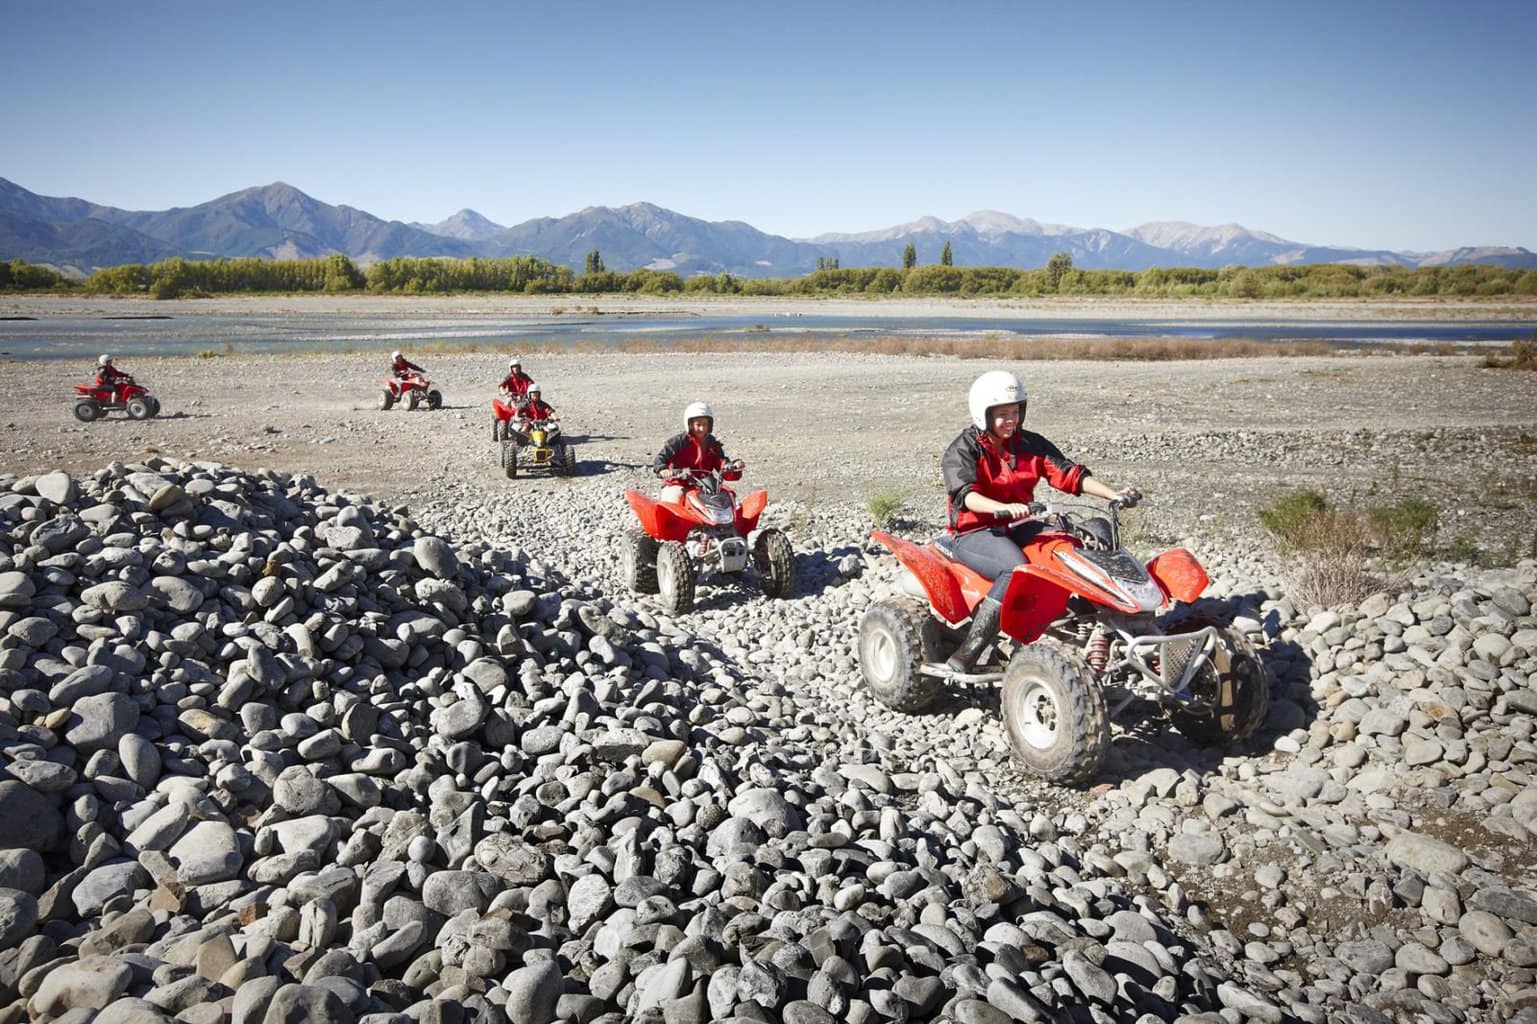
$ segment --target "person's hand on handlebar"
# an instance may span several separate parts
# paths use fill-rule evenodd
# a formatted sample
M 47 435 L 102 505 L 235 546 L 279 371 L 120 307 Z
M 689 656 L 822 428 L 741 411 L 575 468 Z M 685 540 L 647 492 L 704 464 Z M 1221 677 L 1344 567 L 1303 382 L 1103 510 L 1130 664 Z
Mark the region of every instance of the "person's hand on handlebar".
M 726 467 L 729 471 L 740 473 L 744 470 L 745 464 L 743 460 L 739 458 L 729 463 Z
M 1004 520 L 1022 519 L 1032 516 L 1037 510 L 1035 506 L 1030 503 L 999 503 L 993 514 L 997 519 Z
M 1133 487 L 1127 487 L 1117 493 L 1115 500 L 1121 508 L 1133 508 L 1141 501 L 1143 496 L 1137 488 Z

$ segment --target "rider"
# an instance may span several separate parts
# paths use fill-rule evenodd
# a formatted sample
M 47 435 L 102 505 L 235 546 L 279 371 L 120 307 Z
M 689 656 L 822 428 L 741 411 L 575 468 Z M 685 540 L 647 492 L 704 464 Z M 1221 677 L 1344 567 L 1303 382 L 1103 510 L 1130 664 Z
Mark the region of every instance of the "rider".
M 1020 548 L 1044 527 L 1038 522 L 1012 522 L 1029 515 L 1035 487 L 1042 480 L 1070 495 L 1086 494 L 1108 500 L 1118 498 L 1129 506 L 1141 497 L 1133 487 L 1118 491 L 1094 478 L 1089 469 L 1066 458 L 1055 445 L 1039 434 L 1022 429 L 1027 403 L 1026 389 L 1018 377 L 1006 371 L 991 371 L 976 378 L 969 391 L 969 408 L 973 425 L 962 431 L 945 450 L 941 466 L 949 501 L 949 524 L 955 559 L 995 582 L 976 610 L 964 642 L 946 663 L 953 672 L 965 672 L 996 637 L 1005 593 L 1013 569 L 1026 561 Z
M 653 460 L 652 468 L 666 483 L 661 492 L 661 501 L 678 502 L 686 491 L 683 482 L 692 477 L 692 472 L 707 473 L 721 469 L 724 480 L 740 480 L 743 464 L 741 460 L 728 461 L 721 444 L 713 435 L 714 414 L 711 406 L 703 402 L 693 402 L 683 412 L 685 431 L 670 438 Z
M 406 359 L 400 350 L 396 350 L 391 353 L 392 363 L 392 373 L 396 379 L 402 379 L 410 372 L 425 374 L 423 368 Z
M 522 371 L 520 358 L 515 355 L 509 358 L 508 367 L 508 374 L 501 383 L 499 387 L 501 392 L 511 397 L 515 405 L 521 404 L 523 399 L 527 396 L 533 383 L 532 379 Z
M 540 386 L 537 382 L 529 381 L 526 392 L 528 401 L 522 414 L 528 421 L 558 421 L 559 417 L 554 411 L 552 406 L 542 400 Z
M 97 364 L 98 368 L 94 384 L 98 388 L 109 387 L 116 388 L 119 384 L 132 380 L 131 375 L 117 369 L 113 364 L 113 358 L 109 353 L 100 355 Z

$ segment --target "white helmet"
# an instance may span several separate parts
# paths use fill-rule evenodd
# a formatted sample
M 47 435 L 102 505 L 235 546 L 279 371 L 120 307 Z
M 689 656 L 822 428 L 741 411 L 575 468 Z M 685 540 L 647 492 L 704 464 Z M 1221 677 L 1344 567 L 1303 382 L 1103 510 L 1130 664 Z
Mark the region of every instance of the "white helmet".
M 530 395 L 541 393 L 540 385 L 536 382 L 531 381 L 526 388 L 526 393 Z
M 987 411 L 994 406 L 1018 403 L 1021 407 L 1020 418 L 1023 423 L 1027 395 L 1025 387 L 1018 377 L 1007 371 L 991 371 L 976 378 L 970 389 L 968 399 L 969 409 L 973 423 L 979 430 L 987 430 Z
M 522 367 L 520 357 L 514 355 L 509 358 L 508 365 L 509 370 Z
M 702 417 L 707 418 L 710 422 L 709 430 L 713 431 L 714 413 L 711 405 L 704 402 L 693 402 L 686 407 L 683 414 L 683 422 L 686 433 L 689 429 L 691 419 Z
M 98 360 L 98 366 L 103 367 L 110 365 L 113 361 L 112 355 L 103 353 Z
M 391 353 L 391 358 L 394 360 L 400 360 L 402 357 L 402 353 L 400 350 L 396 350 Z

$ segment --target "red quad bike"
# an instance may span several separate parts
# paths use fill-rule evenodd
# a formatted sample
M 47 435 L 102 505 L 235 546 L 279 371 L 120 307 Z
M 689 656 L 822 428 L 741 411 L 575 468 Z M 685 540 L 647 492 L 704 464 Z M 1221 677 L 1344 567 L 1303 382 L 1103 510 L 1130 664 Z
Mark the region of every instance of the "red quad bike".
M 1025 563 L 1014 570 L 1003 600 L 999 632 L 1018 645 L 1002 670 L 951 671 L 944 662 L 964 640 L 965 624 L 992 583 L 952 557 L 944 534 L 923 546 L 877 531 L 871 537 L 892 551 L 905 568 L 901 597 L 877 601 L 862 617 L 857 652 L 864 681 L 878 700 L 896 709 L 915 713 L 931 703 L 943 682 L 1002 682 L 1001 713 L 1013 750 L 1030 771 L 1050 781 L 1078 785 L 1096 775 L 1109 744 L 1109 719 L 1141 695 L 1161 703 L 1177 729 L 1201 746 L 1234 743 L 1248 736 L 1263 720 L 1269 700 L 1269 678 L 1251 646 L 1238 630 L 1174 612 L 1175 602 L 1193 602 L 1208 586 L 1207 573 L 1192 554 L 1182 549 L 1167 550 L 1144 565 L 1119 543 L 1119 499 L 1108 502 L 1109 517 L 1080 518 L 1076 510 L 1032 504 L 1032 515 L 1050 515 L 1046 529 L 1024 545 Z M 1117 706 L 1107 713 L 1105 689 L 1114 686 L 1125 692 Z
M 73 411 L 76 418 L 83 422 L 91 422 L 113 411 L 125 411 L 132 419 L 143 420 L 157 416 L 160 411 L 160 402 L 143 387 L 129 378 L 115 383 L 99 386 L 93 385 L 73 385 L 75 402 Z
M 754 491 L 738 504 L 734 493 L 726 486 L 719 470 L 685 477 L 686 491 L 679 502 L 661 502 L 631 488 L 624 492 L 640 524 L 629 529 L 621 558 L 626 583 L 635 593 L 659 595 L 664 606 L 673 613 L 687 612 L 694 606 L 697 578 L 703 573 L 737 574 L 752 566 L 764 595 L 775 598 L 786 596 L 794 585 L 793 551 L 786 535 L 776 528 L 757 528 L 757 523 L 768 501 L 767 491 Z
M 433 387 L 433 382 L 420 373 L 408 372 L 404 376 L 387 378 L 380 396 L 379 408 L 384 411 L 388 411 L 398 402 L 404 402 L 408 410 L 414 411 L 424 398 L 428 409 L 435 410 L 442 406 L 442 394 Z

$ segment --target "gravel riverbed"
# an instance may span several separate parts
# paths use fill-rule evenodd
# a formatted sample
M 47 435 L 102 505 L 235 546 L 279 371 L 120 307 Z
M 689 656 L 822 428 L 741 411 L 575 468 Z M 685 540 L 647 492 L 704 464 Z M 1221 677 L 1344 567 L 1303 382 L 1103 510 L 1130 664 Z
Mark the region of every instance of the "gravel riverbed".
M 486 408 L 496 360 L 467 354 L 430 362 L 450 405 L 437 413 L 372 410 L 373 362 L 353 356 L 152 362 L 129 366 L 162 397 L 163 419 L 75 424 L 62 397 L 69 368 L 8 364 L 0 514 L 0 1020 L 141 1021 L 648 1020 L 1537 1021 L 1537 738 L 1537 563 L 1530 559 L 1537 383 L 1458 358 L 1364 357 L 1171 364 L 1026 364 L 1032 424 L 1112 481 L 1142 485 L 1152 500 L 1132 515 L 1139 545 L 1186 544 L 1209 566 L 1213 608 L 1250 634 L 1275 680 L 1266 727 L 1235 750 L 1196 749 L 1140 703 L 1121 717 L 1104 772 L 1082 791 L 1036 783 L 1012 764 L 991 688 L 957 688 L 924 715 L 896 715 L 865 696 L 852 652 L 859 614 L 896 582 L 896 565 L 867 544 L 870 493 L 906 491 L 898 529 L 922 537 L 939 519 L 937 455 L 963 419 L 960 398 L 979 365 L 950 359 L 764 355 L 542 357 L 533 369 L 577 440 L 583 474 L 573 481 L 499 476 Z M 676 617 L 621 587 L 617 550 L 629 514 L 620 497 L 692 396 L 716 401 L 722 435 L 795 543 L 798 584 L 788 600 L 768 601 L 741 584 L 702 587 L 696 612 Z M 1439 562 L 1401 572 L 1358 606 L 1299 608 L 1252 514 L 1276 489 L 1301 483 L 1366 502 L 1417 493 L 1485 549 L 1487 566 Z

